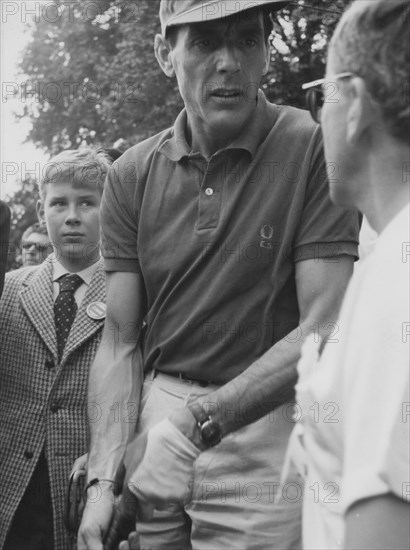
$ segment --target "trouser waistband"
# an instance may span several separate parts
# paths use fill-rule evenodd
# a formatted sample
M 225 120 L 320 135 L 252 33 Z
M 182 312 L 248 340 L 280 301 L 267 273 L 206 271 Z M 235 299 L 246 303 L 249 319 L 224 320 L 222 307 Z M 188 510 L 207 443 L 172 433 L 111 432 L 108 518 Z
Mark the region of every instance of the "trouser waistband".
M 201 387 L 206 387 L 215 385 L 216 386 L 221 386 L 221 383 L 208 380 L 201 380 L 188 377 L 185 373 L 179 372 L 173 373 L 175 372 L 163 372 L 156 369 L 152 369 L 152 370 L 148 372 L 146 376 L 153 380 L 158 376 L 161 376 L 173 378 L 175 380 L 179 380 L 182 382 L 194 384 L 198 385 Z

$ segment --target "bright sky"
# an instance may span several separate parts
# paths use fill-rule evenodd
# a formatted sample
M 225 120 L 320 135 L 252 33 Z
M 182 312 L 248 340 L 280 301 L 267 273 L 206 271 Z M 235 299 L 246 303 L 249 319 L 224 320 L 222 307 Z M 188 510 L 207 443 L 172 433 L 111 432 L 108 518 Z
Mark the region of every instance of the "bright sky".
M 34 16 L 29 14 L 35 12 L 40 13 L 45 0 L 0 0 L 1 13 L 0 28 L 1 43 L 0 66 L 0 74 L 2 90 L 1 107 L 1 171 L 0 194 L 1 198 L 15 191 L 20 180 L 30 172 L 38 173 L 48 157 L 31 143 L 23 143 L 30 129 L 30 124 L 28 120 L 17 121 L 12 112 L 22 112 L 25 100 L 22 83 L 27 79 L 23 76 L 17 76 L 17 66 L 22 50 L 29 40 L 30 30 L 26 28 Z M 12 92 L 17 90 L 17 95 L 12 98 Z

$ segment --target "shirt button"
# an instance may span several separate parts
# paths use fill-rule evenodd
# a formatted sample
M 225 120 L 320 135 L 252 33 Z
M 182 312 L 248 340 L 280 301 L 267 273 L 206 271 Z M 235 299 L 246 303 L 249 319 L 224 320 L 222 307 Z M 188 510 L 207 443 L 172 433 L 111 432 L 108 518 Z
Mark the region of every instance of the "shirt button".
M 214 192 L 215 191 L 211 188 L 206 188 L 205 193 L 208 196 L 212 196 Z
M 52 402 L 50 406 L 50 410 L 54 413 L 58 412 L 61 409 L 61 405 L 57 402 Z
M 24 457 L 27 459 L 32 459 L 34 455 L 33 456 L 33 452 L 29 451 L 25 451 L 24 453 Z

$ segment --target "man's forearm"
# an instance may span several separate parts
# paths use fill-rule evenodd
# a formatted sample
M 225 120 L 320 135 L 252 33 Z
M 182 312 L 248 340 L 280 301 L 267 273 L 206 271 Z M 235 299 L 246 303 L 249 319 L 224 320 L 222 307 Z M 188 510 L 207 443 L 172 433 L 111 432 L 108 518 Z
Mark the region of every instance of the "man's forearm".
M 101 342 L 90 371 L 88 397 L 88 411 L 91 439 L 88 460 L 88 482 L 96 478 L 100 481 L 99 496 L 87 500 L 83 514 L 78 536 L 78 549 L 91 550 L 102 547 L 102 538 L 106 534 L 114 510 L 113 485 L 110 481 L 120 481 L 116 477 L 117 470 L 123 458 L 130 435 L 134 433 L 138 417 L 143 368 L 139 350 L 139 342 L 143 311 L 143 301 L 142 278 L 137 272 L 106 272 L 107 292 L 107 315 Z
M 113 479 L 119 463 L 122 458 L 128 441 L 135 430 L 138 414 L 143 375 L 139 348 L 135 345 L 117 347 L 113 342 L 110 334 L 105 333 L 90 371 L 88 399 L 88 411 L 90 427 L 91 442 L 88 463 L 88 478 Z
M 271 411 L 293 398 L 297 374 L 296 366 L 300 356 L 302 346 L 307 335 L 313 332 L 318 336 L 325 337 L 331 336 L 337 327 L 336 323 L 345 290 L 352 272 L 353 260 L 347 256 L 341 256 L 334 262 L 319 261 L 313 260 L 296 263 L 296 283 L 300 314 L 299 326 L 274 345 L 261 357 L 247 368 L 243 373 L 211 395 L 190 405 L 191 410 L 199 414 L 204 411 L 221 424 L 223 436 L 257 420 Z
M 296 365 L 299 358 L 303 339 L 300 334 L 304 334 L 303 327 L 299 327 L 271 348 L 239 376 L 202 400 L 190 404 L 190 408 L 205 411 L 221 425 L 223 436 L 257 420 L 294 397 L 294 387 L 297 380 L 297 374 Z

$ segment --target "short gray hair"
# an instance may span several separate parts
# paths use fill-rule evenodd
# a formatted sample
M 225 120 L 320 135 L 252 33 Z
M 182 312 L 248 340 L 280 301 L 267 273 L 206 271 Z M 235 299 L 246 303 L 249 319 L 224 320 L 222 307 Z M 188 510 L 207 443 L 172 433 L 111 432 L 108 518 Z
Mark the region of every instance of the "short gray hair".
M 355 0 L 340 20 L 329 46 L 338 65 L 338 71 L 348 71 L 356 74 L 364 79 L 370 94 L 380 107 L 384 121 L 391 135 L 407 143 L 410 141 L 410 69 L 409 18 L 410 4 L 408 0 Z

